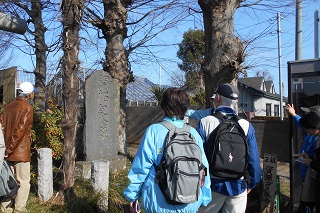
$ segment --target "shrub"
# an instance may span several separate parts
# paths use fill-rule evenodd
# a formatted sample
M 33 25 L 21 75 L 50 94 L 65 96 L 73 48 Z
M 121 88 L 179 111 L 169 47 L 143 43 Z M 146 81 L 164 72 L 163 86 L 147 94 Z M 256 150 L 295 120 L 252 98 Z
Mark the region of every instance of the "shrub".
M 34 107 L 35 109 L 33 125 L 33 129 L 31 131 L 31 136 L 32 144 L 35 149 L 44 148 L 51 148 L 52 152 L 53 158 L 57 160 L 61 159 L 63 152 L 63 135 L 61 125 L 63 114 L 63 108 L 58 108 L 52 99 L 49 99 L 48 104 L 49 107 L 46 112 L 39 111 L 39 108 L 37 104 Z
M 206 105 L 205 96 L 205 90 L 200 90 L 202 91 L 196 92 L 194 96 L 190 97 L 190 105 L 193 106 L 204 106 Z
M 154 85 L 151 89 L 151 91 L 155 96 L 158 102 L 158 104 L 160 104 L 162 99 L 162 95 L 163 93 L 166 89 L 165 87 L 155 86 Z

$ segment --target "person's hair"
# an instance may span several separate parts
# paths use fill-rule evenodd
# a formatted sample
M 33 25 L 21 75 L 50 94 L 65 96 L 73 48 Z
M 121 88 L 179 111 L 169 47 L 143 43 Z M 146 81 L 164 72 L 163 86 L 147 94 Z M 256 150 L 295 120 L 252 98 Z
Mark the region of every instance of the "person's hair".
M 177 88 L 168 88 L 163 92 L 162 96 L 161 105 L 161 109 L 164 111 L 165 115 L 171 118 L 175 116 L 180 119 L 183 119 L 185 114 L 187 111 L 189 107 L 189 98 L 187 94 L 181 89 Z
M 22 91 L 20 90 L 18 90 L 18 95 L 19 97 L 28 98 L 29 94 L 22 93 Z
M 237 100 L 230 99 L 221 95 L 220 94 L 220 98 L 221 102 L 220 100 L 220 105 L 228 106 L 235 110 L 236 109 L 235 105 L 236 106 L 238 102 L 237 101 Z
M 316 113 L 312 112 L 311 113 L 303 115 L 300 120 L 300 122 L 301 126 L 305 128 L 306 129 L 320 129 L 320 118 Z

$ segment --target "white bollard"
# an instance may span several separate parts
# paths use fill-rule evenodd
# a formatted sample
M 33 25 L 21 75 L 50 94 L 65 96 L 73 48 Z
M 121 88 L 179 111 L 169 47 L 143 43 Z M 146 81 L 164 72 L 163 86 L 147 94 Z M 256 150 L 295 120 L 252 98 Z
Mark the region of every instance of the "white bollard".
M 109 177 L 109 168 L 110 162 L 108 161 L 95 160 L 97 161 L 92 161 L 92 166 L 91 170 L 92 174 L 92 183 L 94 190 L 95 190 L 104 194 L 103 198 L 99 204 L 100 205 L 100 209 L 104 211 L 107 211 L 108 207 L 108 197 Z
M 40 201 L 45 202 L 49 200 L 52 197 L 53 193 L 53 178 L 52 157 L 52 150 L 49 148 L 42 148 L 38 150 L 38 196 Z

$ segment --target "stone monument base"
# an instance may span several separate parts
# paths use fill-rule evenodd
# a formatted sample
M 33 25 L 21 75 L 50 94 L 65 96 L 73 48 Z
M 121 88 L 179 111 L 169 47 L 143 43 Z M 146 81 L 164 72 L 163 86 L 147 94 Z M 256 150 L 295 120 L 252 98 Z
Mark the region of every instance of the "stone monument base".
M 75 176 L 76 178 L 91 179 L 91 161 L 77 161 L 75 165 Z M 114 174 L 126 168 L 126 160 L 127 160 L 126 156 L 121 155 L 117 155 L 116 157 L 108 159 L 100 159 L 102 160 L 109 161 L 110 163 L 109 170 L 110 168 L 110 174 Z

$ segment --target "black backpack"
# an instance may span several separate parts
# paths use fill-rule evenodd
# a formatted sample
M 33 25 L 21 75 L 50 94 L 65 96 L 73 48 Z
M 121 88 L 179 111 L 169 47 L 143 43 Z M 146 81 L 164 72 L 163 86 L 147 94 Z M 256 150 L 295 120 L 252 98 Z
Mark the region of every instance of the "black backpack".
M 164 196 L 169 204 L 176 205 L 197 202 L 201 188 L 204 182 L 204 170 L 205 168 L 202 163 L 202 152 L 195 139 L 190 132 L 190 126 L 186 124 L 181 128 L 176 127 L 168 121 L 159 122 L 169 130 L 166 137 L 166 141 L 163 152 L 163 157 L 159 166 L 155 165 L 157 173 L 156 176 L 156 180 Z
M 217 112 L 212 115 L 221 120 L 221 122 L 214 130 L 209 136 L 208 140 L 205 144 L 205 151 L 209 164 L 209 171 L 211 175 L 221 178 L 228 179 L 238 179 L 244 176 L 247 180 L 247 169 L 249 158 L 249 151 L 247 143 L 245 134 L 238 122 L 240 118 L 236 115 L 224 115 L 220 112 Z

